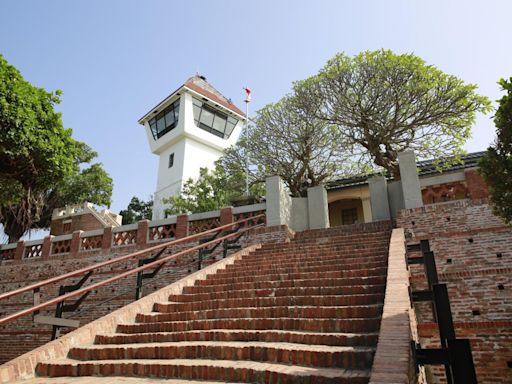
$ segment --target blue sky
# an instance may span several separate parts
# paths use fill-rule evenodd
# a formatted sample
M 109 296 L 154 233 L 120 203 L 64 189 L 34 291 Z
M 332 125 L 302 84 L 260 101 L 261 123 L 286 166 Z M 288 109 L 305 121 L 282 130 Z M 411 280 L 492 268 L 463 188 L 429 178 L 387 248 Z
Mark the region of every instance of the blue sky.
M 75 138 L 87 143 L 99 153 L 98 159 L 114 179 L 113 211 L 125 208 L 133 194 L 145 199 L 155 191 L 158 158 L 150 153 L 144 129 L 136 122 L 141 116 L 196 72 L 204 74 L 213 85 L 243 108 L 243 85 L 253 89 L 252 111 L 280 98 L 289 91 L 292 82 L 314 74 L 337 52 L 343 51 L 350 55 L 363 51 L 384 48 L 399 52 L 413 52 L 442 70 L 479 86 L 479 92 L 495 100 L 501 96 L 496 82 L 499 78 L 512 76 L 512 60 L 510 18 L 512 11 L 512 1 L 455 1 L 451 0 L 437 1 L 336 1 L 318 0 L 200 1 L 196 0 L 178 1 L 79 0 L 71 1 L 2 0 L 0 4 L 0 53 L 33 84 L 51 90 L 62 89 L 64 93 L 58 109 L 62 112 L 65 126 L 73 128 Z M 483 150 L 494 139 L 494 128 L 490 116 L 479 116 L 473 135 L 466 147 L 469 151 Z

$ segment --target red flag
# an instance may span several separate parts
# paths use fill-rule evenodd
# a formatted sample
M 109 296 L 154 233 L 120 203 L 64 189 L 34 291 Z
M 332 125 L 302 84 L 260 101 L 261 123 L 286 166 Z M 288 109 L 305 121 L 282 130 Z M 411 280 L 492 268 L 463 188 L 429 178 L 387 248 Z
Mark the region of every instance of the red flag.
M 247 87 L 244 87 L 244 89 L 246 93 L 246 97 L 244 101 L 247 103 L 251 101 L 251 89 Z

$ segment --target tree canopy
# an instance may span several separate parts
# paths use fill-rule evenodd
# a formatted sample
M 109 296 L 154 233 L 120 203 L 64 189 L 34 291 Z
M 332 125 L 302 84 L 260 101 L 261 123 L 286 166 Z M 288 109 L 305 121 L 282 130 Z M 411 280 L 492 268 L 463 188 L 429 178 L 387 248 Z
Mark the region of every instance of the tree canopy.
M 249 169 L 251 180 L 262 182 L 267 175 L 280 175 L 294 196 L 304 196 L 308 187 L 318 185 L 332 178 L 362 171 L 354 169 L 354 165 L 349 162 L 350 154 L 346 151 L 343 143 L 338 140 L 338 135 L 334 126 L 302 108 L 302 104 L 296 95 L 290 94 L 275 103 L 270 103 L 258 111 L 254 120 L 235 147 L 230 148 L 221 159 L 222 164 L 228 171 L 236 164 L 239 169 L 244 169 L 245 156 L 248 155 L 251 165 Z
M 198 180 L 188 179 L 184 185 L 181 194 L 173 196 L 168 199 L 164 199 L 163 202 L 171 206 L 166 210 L 166 214 L 196 213 L 216 210 L 232 204 L 233 199 L 243 196 L 245 188 L 245 175 L 241 169 L 235 166 L 231 169 L 231 173 L 226 172 L 221 163 L 217 162 L 214 169 L 210 171 L 206 168 L 201 168 Z M 264 193 L 264 187 L 258 183 L 253 183 L 249 189 L 252 196 L 259 197 Z
M 399 177 L 397 158 L 399 152 L 412 148 L 419 158 L 431 158 L 454 162 L 459 161 L 463 150 L 463 145 L 471 135 L 471 129 L 477 112 L 486 112 L 490 110 L 490 101 L 476 93 L 476 85 L 464 83 L 461 79 L 445 73 L 412 54 L 396 54 L 388 50 L 370 51 L 351 57 L 341 53 L 332 58 L 316 76 L 294 83 L 294 91 L 306 113 L 335 126 L 338 132 L 338 142 L 343 143 L 345 150 L 355 155 L 361 163 L 370 162 L 385 169 L 393 176 Z
M 499 107 L 495 115 L 494 120 L 497 136 L 494 145 L 489 147 L 485 155 L 479 163 L 480 171 L 489 187 L 490 193 L 490 199 L 495 213 L 500 216 L 509 224 L 512 222 L 512 77 L 508 80 L 502 79 L 497 83 L 507 92 L 499 101 Z
M 410 149 L 414 150 L 418 158 L 434 158 L 439 168 L 458 162 L 463 152 L 463 145 L 470 136 L 476 113 L 490 111 L 490 101 L 476 93 L 476 87 L 425 63 L 422 59 L 412 54 L 395 54 L 387 49 L 372 52 L 364 52 L 352 57 L 341 53 L 332 58 L 315 76 L 293 83 L 292 92 L 275 103 L 271 103 L 257 111 L 253 123 L 235 146 L 229 149 L 220 161 L 228 171 L 235 164 L 243 169 L 246 157 L 250 159 L 249 171 L 253 180 L 263 181 L 266 175 L 281 175 L 293 196 L 303 196 L 308 188 L 347 175 L 351 176 L 383 171 L 396 178 L 400 177 L 397 158 L 399 152 Z
M 153 200 L 151 197 L 149 200 L 145 201 L 135 196 L 133 196 L 131 200 L 126 209 L 119 212 L 122 217 L 122 225 L 131 224 L 144 219 L 151 220 L 152 216 Z
M 97 154 L 87 145 L 72 138 L 72 130 L 63 127 L 61 114 L 54 110 L 54 106 L 60 102 L 61 91 L 51 92 L 33 86 L 23 78 L 19 71 L 11 65 L 0 54 L 0 220 L 10 241 L 16 241 L 28 230 L 34 228 L 45 228 L 49 226 L 53 209 L 69 204 L 81 203 L 86 200 L 99 205 L 110 205 L 112 190 L 112 180 L 99 163 L 86 166 Z

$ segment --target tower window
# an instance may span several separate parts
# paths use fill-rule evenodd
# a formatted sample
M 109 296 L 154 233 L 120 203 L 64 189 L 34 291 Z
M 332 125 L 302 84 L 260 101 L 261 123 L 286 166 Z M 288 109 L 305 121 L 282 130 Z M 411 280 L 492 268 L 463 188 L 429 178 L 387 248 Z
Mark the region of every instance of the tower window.
M 174 162 L 174 153 L 172 153 L 169 155 L 169 159 L 168 168 L 171 168 L 173 166 Z
M 236 125 L 238 120 L 219 111 L 206 104 L 206 103 L 193 97 L 193 108 L 194 118 L 196 126 L 221 138 L 229 138 Z
M 179 99 L 167 107 L 154 118 L 149 121 L 150 128 L 154 139 L 156 140 L 164 135 L 176 127 L 179 117 Z

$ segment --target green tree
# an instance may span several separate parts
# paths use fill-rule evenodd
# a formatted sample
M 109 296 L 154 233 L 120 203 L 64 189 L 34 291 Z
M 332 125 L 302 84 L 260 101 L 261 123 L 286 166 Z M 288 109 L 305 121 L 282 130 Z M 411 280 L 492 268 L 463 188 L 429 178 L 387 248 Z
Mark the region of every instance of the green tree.
M 149 200 L 145 201 L 135 196 L 133 196 L 125 211 L 123 210 L 119 213 L 122 217 L 122 225 L 131 224 L 141 220 L 148 219 L 149 221 L 152 217 L 153 200 L 151 197 Z
M 86 200 L 99 205 L 109 205 L 112 191 L 112 180 L 99 164 L 88 165 L 97 154 L 85 144 L 72 138 L 72 130 L 63 127 L 60 113 L 55 112 L 54 106 L 60 102 L 60 91 L 50 92 L 33 86 L 23 78 L 17 69 L 11 65 L 0 55 L 0 221 L 3 225 L 10 242 L 16 241 L 27 231 L 33 228 L 45 228 L 49 227 L 52 209 L 69 204 L 81 203 Z
M 476 94 L 476 85 L 464 83 L 461 79 L 445 73 L 412 54 L 396 54 L 388 50 L 380 50 L 372 52 L 363 52 L 351 58 L 341 53 L 332 58 L 317 75 L 294 84 L 294 91 L 306 114 L 321 119 L 337 128 L 339 139 L 362 163 L 371 162 L 399 178 L 397 156 L 399 152 L 412 148 L 420 158 L 433 158 L 453 163 L 460 160 L 464 144 L 470 136 L 476 113 L 490 111 L 490 103 L 487 98 Z
M 480 171 L 489 187 L 490 193 L 490 199 L 495 213 L 500 216 L 509 224 L 512 222 L 512 77 L 509 80 L 501 79 L 498 83 L 506 93 L 499 101 L 499 107 L 494 117 L 494 121 L 496 128 L 497 137 L 494 145 L 489 147 L 485 155 L 479 163 Z
M 198 180 L 189 179 L 185 182 L 181 194 L 162 200 L 171 207 L 166 210 L 166 214 L 173 214 L 205 212 L 219 209 L 223 207 L 231 205 L 231 201 L 235 198 L 243 196 L 245 188 L 245 175 L 240 169 L 235 166 L 231 170 L 237 170 L 232 173 L 227 173 L 222 166 L 220 162 L 217 162 L 214 169 L 210 172 L 207 168 L 201 168 Z M 264 192 L 261 183 L 255 183 L 249 187 L 251 195 L 257 197 L 261 196 Z
M 304 196 L 308 187 L 315 186 L 334 178 L 349 174 L 361 173 L 362 169 L 355 164 L 350 162 L 350 153 L 346 151 L 346 146 L 339 138 L 336 128 L 331 124 L 308 112 L 310 105 L 305 109 L 296 95 L 290 94 L 275 103 L 270 103 L 258 111 L 253 123 L 241 137 L 236 146 L 229 149 L 221 159 L 223 166 L 231 173 L 234 166 L 244 170 L 246 153 L 250 161 L 250 172 L 251 180 L 262 182 L 267 175 L 280 175 L 293 196 Z

